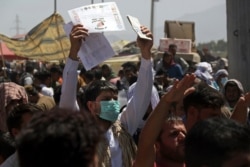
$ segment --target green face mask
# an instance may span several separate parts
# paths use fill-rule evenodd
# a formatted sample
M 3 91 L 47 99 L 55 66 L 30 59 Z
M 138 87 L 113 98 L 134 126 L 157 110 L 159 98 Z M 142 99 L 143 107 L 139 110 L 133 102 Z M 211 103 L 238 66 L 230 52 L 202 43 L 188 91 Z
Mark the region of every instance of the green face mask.
M 116 100 L 111 100 L 109 101 L 101 101 L 100 103 L 101 107 L 101 111 L 99 117 L 103 119 L 108 121 L 115 122 L 117 119 L 119 115 L 120 111 L 120 105 L 118 101 Z

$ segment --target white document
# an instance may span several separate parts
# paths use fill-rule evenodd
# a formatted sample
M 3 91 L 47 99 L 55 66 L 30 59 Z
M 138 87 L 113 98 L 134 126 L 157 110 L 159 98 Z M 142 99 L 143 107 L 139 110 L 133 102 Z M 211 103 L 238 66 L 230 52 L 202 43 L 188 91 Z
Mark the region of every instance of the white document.
M 127 18 L 132 27 L 139 37 L 144 39 L 151 40 L 152 40 L 152 39 L 148 37 L 144 34 L 142 33 L 140 27 L 141 25 L 138 19 L 138 18 L 128 15 L 127 14 Z
M 118 8 L 115 2 L 108 2 L 104 3 L 100 3 L 84 6 L 78 8 L 72 9 L 68 11 L 70 18 L 74 25 L 77 24 L 81 24 L 89 30 L 89 33 L 101 32 L 108 31 L 120 31 L 125 30 L 125 27 L 121 16 Z
M 78 55 L 80 58 L 86 70 L 89 70 L 94 67 L 101 63 L 109 58 L 113 57 L 115 54 L 110 44 L 106 38 L 102 33 L 91 33 L 86 39 L 83 43 L 78 53 Z M 72 22 L 69 23 L 64 26 L 64 28 L 66 33 L 69 37 L 69 35 L 73 26 Z

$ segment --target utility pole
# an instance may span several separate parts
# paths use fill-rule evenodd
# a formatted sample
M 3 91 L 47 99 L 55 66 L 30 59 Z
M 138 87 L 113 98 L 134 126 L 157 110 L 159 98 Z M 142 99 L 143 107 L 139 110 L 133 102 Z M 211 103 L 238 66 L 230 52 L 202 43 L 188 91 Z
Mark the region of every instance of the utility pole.
M 159 2 L 159 0 L 151 0 L 151 9 L 150 22 L 150 29 L 153 34 L 154 32 L 154 2 Z
M 57 11 L 57 0 L 54 0 L 54 13 L 58 12 Z
M 19 32 L 20 27 L 19 26 L 20 21 L 18 15 L 16 15 L 16 35 L 17 35 L 21 34 Z
M 25 29 L 20 27 L 20 22 L 19 17 L 20 16 L 16 15 L 16 21 L 15 19 L 16 26 L 10 29 L 15 29 L 16 31 L 16 36 L 19 35 L 20 35 L 20 30 L 23 29 Z
M 151 10 L 150 23 L 150 29 L 153 34 L 154 22 L 154 0 L 151 0 Z

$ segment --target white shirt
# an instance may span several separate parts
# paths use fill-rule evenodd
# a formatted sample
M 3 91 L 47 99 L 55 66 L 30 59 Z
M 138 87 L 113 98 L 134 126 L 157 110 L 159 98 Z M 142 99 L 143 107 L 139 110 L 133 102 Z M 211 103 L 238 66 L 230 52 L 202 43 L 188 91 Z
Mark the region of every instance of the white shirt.
M 18 157 L 17 156 L 17 152 L 14 153 L 5 160 L 0 166 L 1 167 L 19 167 Z
M 129 101 L 126 109 L 120 116 L 120 120 L 123 125 L 128 131 L 132 136 L 138 127 L 147 109 L 150 102 L 153 83 L 152 64 L 151 60 L 147 60 L 142 57 L 137 81 L 136 88 L 132 97 Z M 60 100 L 59 107 L 67 109 L 73 109 L 79 112 L 79 107 L 77 103 L 76 97 L 77 81 L 77 77 L 78 75 L 77 70 L 79 62 L 68 58 L 65 65 L 63 73 L 63 79 L 62 92 Z M 122 167 L 122 151 L 119 145 L 118 140 L 115 139 L 113 134 L 111 130 L 108 130 L 106 134 L 109 144 L 111 151 L 111 162 L 113 167 Z
M 139 71 L 137 80 L 133 93 L 132 97 L 128 100 L 127 106 L 125 111 L 121 113 L 120 118 L 119 118 L 121 122 L 123 125 L 132 136 L 136 131 L 139 126 L 139 124 L 143 121 L 142 119 L 145 114 L 150 103 L 153 84 L 153 68 L 151 60 L 147 60 L 143 58 L 141 60 L 141 65 Z
M 122 151 L 119 145 L 119 143 L 117 139 L 115 138 L 111 128 L 109 128 L 105 135 L 106 135 L 106 137 L 109 142 L 110 151 L 111 155 L 111 163 L 112 167 L 122 167 Z
M 41 94 L 44 94 L 42 95 L 53 97 L 54 95 L 54 91 L 52 87 L 47 87 L 46 85 L 42 84 L 40 84 L 41 90 Z

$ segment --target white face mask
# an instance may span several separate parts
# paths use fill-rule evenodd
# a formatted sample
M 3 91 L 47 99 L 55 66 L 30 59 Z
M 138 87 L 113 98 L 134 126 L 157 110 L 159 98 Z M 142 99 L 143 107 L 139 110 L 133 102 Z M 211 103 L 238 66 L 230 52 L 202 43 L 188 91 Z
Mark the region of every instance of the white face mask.
M 224 77 L 220 79 L 222 80 L 220 81 L 223 86 L 224 86 L 227 81 L 228 81 L 228 77 Z

